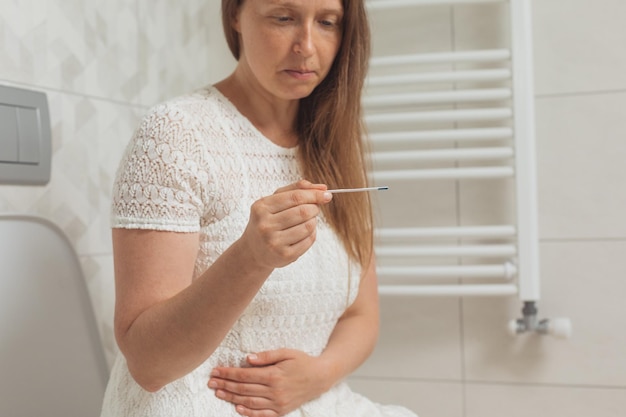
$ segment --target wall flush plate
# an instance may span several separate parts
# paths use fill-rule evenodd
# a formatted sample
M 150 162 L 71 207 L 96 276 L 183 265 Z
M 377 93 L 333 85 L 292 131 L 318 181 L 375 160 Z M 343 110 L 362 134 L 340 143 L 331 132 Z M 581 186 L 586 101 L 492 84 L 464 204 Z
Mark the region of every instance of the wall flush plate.
M 35 185 L 44 185 L 49 182 L 51 167 L 51 131 L 47 97 L 44 93 L 0 85 L 0 184 Z

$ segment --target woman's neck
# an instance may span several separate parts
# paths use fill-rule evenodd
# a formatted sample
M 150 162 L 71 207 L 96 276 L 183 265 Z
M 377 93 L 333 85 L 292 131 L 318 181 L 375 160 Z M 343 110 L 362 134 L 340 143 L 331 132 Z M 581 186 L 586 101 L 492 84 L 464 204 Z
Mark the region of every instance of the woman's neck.
M 273 96 L 262 88 L 258 83 L 247 82 L 247 77 L 241 76 L 243 75 L 236 71 L 225 79 L 215 84 L 219 91 L 232 102 L 242 115 L 246 117 L 260 132 L 277 145 L 284 147 L 295 147 L 298 143 L 295 127 L 299 101 L 295 100 L 282 100 Z

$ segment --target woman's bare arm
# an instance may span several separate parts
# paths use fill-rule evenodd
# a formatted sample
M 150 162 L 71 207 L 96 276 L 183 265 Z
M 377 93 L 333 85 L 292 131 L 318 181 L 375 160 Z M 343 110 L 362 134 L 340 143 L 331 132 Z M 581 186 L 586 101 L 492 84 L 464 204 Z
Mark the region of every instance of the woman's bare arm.
M 378 285 L 374 258 L 372 258 L 362 277 L 358 295 L 355 301 L 346 311 L 339 320 L 330 338 L 327 346 L 320 358 L 324 364 L 323 368 L 327 373 L 326 377 L 330 387 L 356 370 L 371 354 L 377 342 L 380 327 Z
M 249 223 L 242 237 L 229 247 L 205 273 L 192 282 L 193 269 L 198 251 L 198 234 L 118 229 L 114 229 L 113 238 L 116 286 L 115 333 L 120 349 L 125 356 L 133 378 L 146 390 L 156 391 L 166 384 L 189 373 L 209 357 L 257 292 L 274 268 L 291 263 L 309 248 L 315 239 L 316 217 L 319 213 L 319 205 L 330 201 L 330 196 L 323 192 L 325 188 L 301 182 L 277 191 L 274 195 L 263 198 L 253 205 Z

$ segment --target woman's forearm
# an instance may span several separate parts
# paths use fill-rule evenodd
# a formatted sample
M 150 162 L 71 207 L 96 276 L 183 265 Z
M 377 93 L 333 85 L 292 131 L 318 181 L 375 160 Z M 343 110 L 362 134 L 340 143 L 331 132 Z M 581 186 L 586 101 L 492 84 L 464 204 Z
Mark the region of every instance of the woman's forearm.
M 260 268 L 246 259 L 245 249 L 235 243 L 202 275 L 187 287 L 174 296 L 147 309 L 137 316 L 135 320 L 125 328 L 116 329 L 118 343 L 127 360 L 130 372 L 138 383 L 146 390 L 156 391 L 166 384 L 187 374 L 198 366 L 211 355 L 262 285 L 272 270 Z
M 308 250 L 315 240 L 316 219 L 320 212 L 320 206 L 329 202 L 332 198 L 324 185 L 316 185 L 304 180 L 278 189 L 274 194 L 258 200 L 251 205 L 249 222 L 242 236 L 231 246 L 199 277 L 192 282 L 193 269 L 198 255 L 198 234 L 115 229 L 113 237 L 116 283 L 115 333 L 120 349 L 127 359 L 128 367 L 135 380 L 147 390 L 154 391 L 192 371 L 211 355 L 254 297 L 274 268 L 290 264 Z
M 251 367 L 219 367 L 213 370 L 208 386 L 215 391 L 218 397 L 237 406 L 238 412 L 245 415 L 259 409 L 259 404 L 265 404 L 262 408 L 277 410 L 282 415 L 323 394 L 361 365 L 371 353 L 378 337 L 379 319 L 378 290 L 375 269 L 373 261 L 362 277 L 357 297 L 337 322 L 324 350 L 319 357 L 314 357 L 299 351 L 284 349 L 260 352 L 247 359 Z
M 370 356 L 377 342 L 380 327 L 379 310 L 378 287 L 374 261 L 372 260 L 361 281 L 358 295 L 355 301 L 338 321 L 326 347 L 320 358 L 326 371 L 325 376 L 329 388 L 353 372 Z
M 378 320 L 365 316 L 344 317 L 338 324 L 326 348 L 320 358 L 324 362 L 324 367 L 327 371 L 325 377 L 327 381 L 327 388 L 330 389 L 333 385 L 346 377 L 358 368 L 371 354 L 376 344 L 378 336 L 379 325 Z
M 301 351 L 288 348 L 259 352 L 248 357 L 249 367 L 218 367 L 213 369 L 207 386 L 214 391 L 217 397 L 233 404 L 241 415 L 261 415 L 262 410 L 271 411 L 266 415 L 285 415 L 306 403 L 322 395 L 355 369 L 367 358 L 373 348 L 376 339 L 377 327 L 367 315 L 347 314 L 338 322 L 324 352 L 318 357 L 311 356 Z

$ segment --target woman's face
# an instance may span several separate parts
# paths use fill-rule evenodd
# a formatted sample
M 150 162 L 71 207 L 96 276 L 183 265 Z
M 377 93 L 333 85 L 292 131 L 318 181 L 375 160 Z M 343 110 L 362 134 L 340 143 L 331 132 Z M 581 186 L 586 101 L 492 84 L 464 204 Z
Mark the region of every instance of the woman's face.
M 234 23 L 234 27 L 240 35 L 241 43 L 241 51 L 239 65 L 251 82 L 276 98 L 287 100 L 296 100 L 310 95 L 314 89 L 328 74 L 341 43 L 343 9 L 341 0 L 245 0 Z

